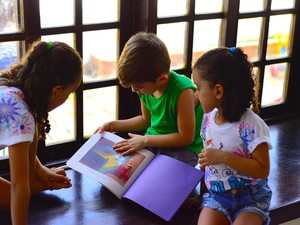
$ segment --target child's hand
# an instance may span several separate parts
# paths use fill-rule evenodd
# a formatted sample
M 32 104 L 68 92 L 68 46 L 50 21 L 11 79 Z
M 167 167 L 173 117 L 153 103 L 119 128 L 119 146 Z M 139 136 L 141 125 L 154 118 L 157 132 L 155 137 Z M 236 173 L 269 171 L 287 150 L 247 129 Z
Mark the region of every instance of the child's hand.
M 93 134 L 98 133 L 100 133 L 106 131 L 113 132 L 113 129 L 110 122 L 106 122 L 108 123 L 105 123 L 97 128 L 94 132 Z
M 187 210 L 192 209 L 196 209 L 200 207 L 201 205 L 202 199 L 202 195 L 198 195 L 198 196 L 186 198 L 188 199 L 184 202 L 183 207 L 183 208 Z
M 129 133 L 127 134 L 132 138 L 123 140 L 115 144 L 113 147 L 117 152 L 122 152 L 122 155 L 128 155 L 140 150 L 144 148 L 145 146 L 144 141 L 145 137 L 146 136 Z
M 72 186 L 71 180 L 67 177 L 65 170 L 61 168 L 50 168 L 50 171 L 54 173 L 51 173 L 49 178 L 50 178 L 51 185 L 53 190 L 55 190 L 63 188 L 68 188 Z
M 67 177 L 65 172 L 64 169 L 58 168 L 52 168 L 50 169 L 46 167 L 43 167 L 40 171 L 38 175 L 38 177 L 41 183 L 41 185 L 44 185 L 46 190 L 57 190 L 63 188 L 68 188 L 72 186 L 72 184 L 69 178 Z
M 206 166 L 210 165 L 214 165 L 222 163 L 222 157 L 226 152 L 221 150 L 210 148 L 205 148 L 203 149 L 202 149 L 201 153 L 198 154 L 200 167 L 202 171 Z

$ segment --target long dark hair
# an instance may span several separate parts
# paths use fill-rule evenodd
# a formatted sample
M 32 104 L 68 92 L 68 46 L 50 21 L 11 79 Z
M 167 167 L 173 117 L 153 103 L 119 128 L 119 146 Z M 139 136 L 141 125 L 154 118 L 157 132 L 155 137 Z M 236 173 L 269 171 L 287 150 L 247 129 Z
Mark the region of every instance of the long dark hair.
M 25 101 L 29 107 L 35 119 L 38 126 L 39 135 L 39 139 L 45 139 L 45 133 L 50 132 L 50 126 L 48 118 L 48 108 L 53 86 L 60 85 L 64 88 L 75 83 L 77 81 L 82 78 L 82 60 L 78 53 L 73 48 L 62 42 L 35 42 L 29 49 L 19 64 L 17 63 L 11 66 L 9 70 L 1 72 L 0 77 L 8 79 L 3 85 L 19 88 L 23 92 Z
M 248 61 L 248 57 L 241 48 L 227 48 L 217 48 L 209 51 L 199 58 L 194 65 L 194 69 L 201 71 L 201 77 L 209 82 L 211 87 L 215 86 L 217 84 L 221 84 L 224 89 L 224 94 L 221 105 L 224 118 L 230 122 L 234 122 L 239 121 L 244 112 L 251 106 L 253 111 L 257 113 L 259 112 L 258 105 L 258 101 L 254 91 L 255 83 L 255 76 L 253 73 L 253 64 Z

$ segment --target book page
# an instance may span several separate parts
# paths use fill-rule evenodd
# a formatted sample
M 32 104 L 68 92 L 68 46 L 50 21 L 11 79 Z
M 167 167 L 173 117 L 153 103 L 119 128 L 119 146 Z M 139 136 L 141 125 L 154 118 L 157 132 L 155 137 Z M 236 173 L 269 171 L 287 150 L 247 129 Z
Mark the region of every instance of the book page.
M 123 156 L 114 150 L 112 146 L 117 142 L 124 139 L 110 132 L 103 132 L 102 134 L 98 133 L 94 134 L 67 162 L 67 165 L 73 169 L 98 181 L 108 189 L 120 199 L 124 193 L 154 157 L 153 153 L 147 150 L 142 150 L 129 156 Z
M 139 204 L 169 222 L 171 219 L 200 181 L 205 172 L 165 155 L 157 155 L 150 163 L 143 172 L 126 192 L 123 197 L 131 200 Z

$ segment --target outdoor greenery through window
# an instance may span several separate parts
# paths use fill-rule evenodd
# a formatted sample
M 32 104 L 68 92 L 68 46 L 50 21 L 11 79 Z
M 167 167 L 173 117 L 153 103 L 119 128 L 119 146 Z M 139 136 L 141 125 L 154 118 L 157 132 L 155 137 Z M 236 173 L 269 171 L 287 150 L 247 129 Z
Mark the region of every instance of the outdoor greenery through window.
M 253 63 L 259 80 L 256 91 L 259 95 L 262 113 L 272 111 L 270 115 L 275 114 L 288 103 L 289 81 L 292 75 L 290 71 L 292 60 L 294 35 L 297 28 L 295 26 L 297 7 L 299 7 L 294 0 L 241 0 L 237 1 L 209 0 L 140 0 L 141 6 L 133 1 L 117 0 L 0 0 L 0 70 L 6 69 L 13 63 L 18 61 L 24 53 L 30 38 L 35 37 L 44 41 L 63 41 L 78 50 L 82 57 L 84 66 L 84 73 L 82 85 L 65 103 L 50 113 L 51 130 L 45 144 L 43 154 L 50 154 L 48 161 L 58 158 L 65 158 L 75 152 L 77 147 L 90 137 L 98 126 L 105 122 L 137 113 L 136 108 L 132 103 L 136 101 L 136 96 L 131 94 L 119 86 L 116 74 L 116 63 L 124 45 L 130 36 L 139 31 L 155 32 L 166 43 L 172 60 L 171 69 L 176 70 L 190 77 L 193 64 L 202 54 L 213 48 L 223 46 L 231 47 L 235 46 L 242 47 Z M 147 7 L 149 17 L 145 19 L 143 15 Z M 7 152 L 2 150 L 1 157 L 7 157 Z M 0 129 L 4 129 L 1 124 L 0 116 Z

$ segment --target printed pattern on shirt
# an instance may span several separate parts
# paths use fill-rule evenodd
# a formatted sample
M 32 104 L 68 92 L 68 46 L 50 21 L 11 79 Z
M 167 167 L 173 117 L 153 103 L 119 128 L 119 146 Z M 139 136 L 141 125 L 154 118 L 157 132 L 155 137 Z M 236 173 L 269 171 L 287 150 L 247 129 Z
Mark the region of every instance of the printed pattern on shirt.
M 219 127 L 215 124 L 214 120 L 216 111 L 212 112 L 204 115 L 201 132 L 201 135 L 205 148 L 213 148 L 232 153 L 240 157 L 251 158 L 252 156 L 249 146 L 255 142 L 257 138 L 263 136 L 263 132 L 259 128 L 265 125 L 254 127 L 253 120 L 252 121 L 253 116 L 249 113 L 247 113 L 246 119 L 230 125 L 229 124 Z M 238 189 L 242 189 L 251 184 L 255 184 L 259 179 L 239 173 L 229 166 L 222 163 L 223 164 L 211 165 L 206 167 L 205 181 L 208 189 L 217 192 L 223 192 L 227 190 Z
M 1 87 L 0 98 L 0 146 L 5 139 L 7 140 L 20 135 L 28 135 L 33 136 L 34 132 L 35 122 L 32 115 L 29 110 L 27 105 L 22 98 L 24 98 L 23 93 L 19 90 L 15 88 Z

